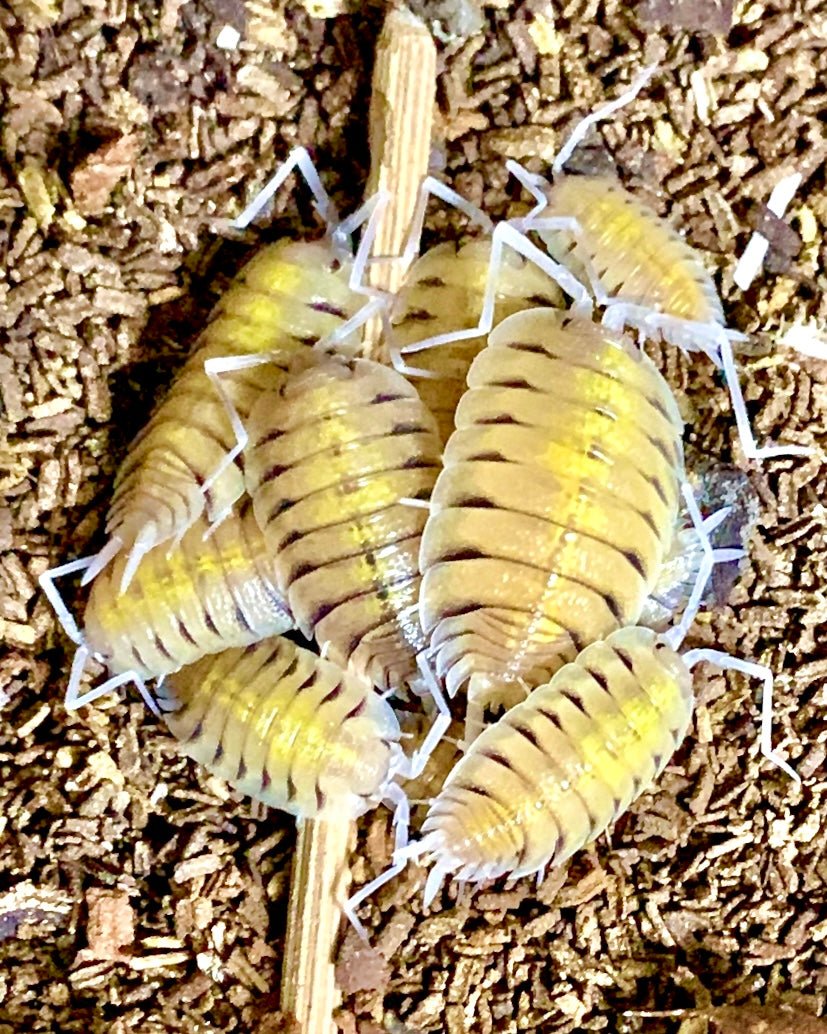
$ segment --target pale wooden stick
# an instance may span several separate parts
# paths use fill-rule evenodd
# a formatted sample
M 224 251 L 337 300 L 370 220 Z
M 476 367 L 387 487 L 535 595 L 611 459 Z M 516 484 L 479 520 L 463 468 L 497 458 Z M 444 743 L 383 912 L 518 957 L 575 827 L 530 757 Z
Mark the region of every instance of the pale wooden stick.
M 422 22 L 403 8 L 388 13 L 378 44 L 372 87 L 370 122 L 371 170 L 368 182 L 368 195 L 383 188 L 392 194 L 373 247 L 374 256 L 401 256 L 410 229 L 420 183 L 428 171 L 436 85 L 436 52 L 432 38 Z M 340 999 L 335 983 L 332 954 L 341 916 L 338 904 L 346 876 L 347 857 L 355 832 L 354 824 L 344 819 L 301 822 L 292 874 L 285 955 L 282 978 L 282 1010 L 295 1017 L 303 1034 L 331 1034 L 336 1029 L 331 1016 Z M 368 269 L 368 283 L 383 290 L 396 291 L 403 274 L 399 263 L 384 262 Z M 365 355 L 377 356 L 380 348 L 381 320 L 367 325 L 364 338 Z

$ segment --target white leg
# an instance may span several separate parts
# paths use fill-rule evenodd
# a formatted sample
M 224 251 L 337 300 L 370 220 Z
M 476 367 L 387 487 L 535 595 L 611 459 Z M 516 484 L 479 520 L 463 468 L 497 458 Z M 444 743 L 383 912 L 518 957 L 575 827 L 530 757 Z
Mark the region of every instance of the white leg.
M 751 459 L 760 459 L 778 456 L 811 456 L 815 453 L 812 448 L 794 445 L 782 446 L 757 446 L 750 423 L 741 389 L 738 371 L 736 367 L 729 338 L 724 334 L 720 341 L 720 354 L 740 439 L 745 455 Z
M 233 402 L 220 379 L 222 375 L 274 362 L 271 353 L 259 353 L 242 355 L 209 358 L 204 363 L 204 369 L 222 401 L 229 419 L 236 443 L 227 453 L 213 472 L 207 477 L 202 486 L 202 492 L 206 492 L 232 464 L 248 444 L 248 434 Z M 212 513 L 209 518 L 213 520 Z
M 88 656 L 88 650 L 85 656 L 80 655 L 86 649 L 82 647 L 76 653 L 65 701 L 66 709 L 75 709 L 90 703 L 117 688 L 130 682 L 134 683 L 152 713 L 160 718 L 160 712 L 143 679 L 134 670 L 114 675 L 104 682 L 92 688 L 83 695 L 77 693 L 80 683 L 80 678 Z
M 801 779 L 792 767 L 772 749 L 772 728 L 774 679 L 771 670 L 764 665 L 731 656 L 720 651 L 709 649 L 696 649 L 685 654 L 683 659 L 690 669 L 699 662 L 709 662 L 724 670 L 729 669 L 738 671 L 761 680 L 763 684 L 761 707 L 761 722 L 760 745 L 761 753 L 796 782 L 800 783 Z
M 417 202 L 411 222 L 411 226 L 401 259 L 403 269 L 407 271 L 419 252 L 421 238 L 429 197 L 435 197 L 466 215 L 472 224 L 480 226 L 484 232 L 489 233 L 493 230 L 492 220 L 479 208 L 454 190 L 432 176 L 426 176 L 420 187 Z
M 64 632 L 76 645 L 81 646 L 83 642 L 83 637 L 72 615 L 54 584 L 54 579 L 85 570 L 95 561 L 96 557 L 89 557 L 75 560 L 43 572 L 38 579 L 40 586 L 53 608 Z
M 412 375 L 435 376 L 425 371 L 411 372 L 416 369 L 406 365 L 402 370 L 400 363 L 407 356 L 443 345 L 487 335 L 492 328 L 496 301 L 498 279 L 504 249 L 508 247 L 536 265 L 556 282 L 574 301 L 573 311 L 588 317 L 592 311 L 592 302 L 585 287 L 567 270 L 552 259 L 518 230 L 507 222 L 500 222 L 494 229 L 491 240 L 491 253 L 480 317 L 476 326 L 432 336 L 397 350 L 391 349 L 391 361 L 398 371 Z
M 496 300 L 496 274 L 499 268 L 494 265 L 503 247 L 507 246 L 533 263 L 549 276 L 573 302 L 573 312 L 590 319 L 593 306 L 587 290 L 573 274 L 530 241 L 512 225 L 508 222 L 502 222 L 497 225 L 492 236 L 492 258 L 489 268 L 482 322 L 487 318 L 486 334 L 490 329 Z
M 584 138 L 591 127 L 609 116 L 632 101 L 646 85 L 656 70 L 658 64 L 653 64 L 645 69 L 632 83 L 629 88 L 612 101 L 600 107 L 582 119 L 575 127 L 568 139 L 558 153 L 552 166 L 552 172 L 555 177 L 559 175 L 574 151 Z
M 316 208 L 326 225 L 330 228 L 334 227 L 338 221 L 338 214 L 322 184 L 315 166 L 306 149 L 299 146 L 291 152 L 273 176 L 232 224 L 235 229 L 245 229 L 264 208 L 279 188 L 294 170 L 299 172 L 305 180 L 314 198 Z
M 440 743 L 451 723 L 452 717 L 439 682 L 425 656 L 421 653 L 417 658 L 417 663 L 427 688 L 434 701 L 437 713 L 431 726 L 422 743 L 400 771 L 403 778 L 414 779 L 423 772 L 436 746 Z
M 678 650 L 697 614 L 714 565 L 713 552 L 710 541 L 691 486 L 685 481 L 681 487 L 684 500 L 702 549 L 702 557 L 694 584 L 680 621 L 667 632 L 664 637 L 673 649 Z
M 120 536 L 115 533 L 106 544 L 94 557 L 90 558 L 91 562 L 81 581 L 81 586 L 84 586 L 91 582 L 109 563 L 121 550 L 123 546 L 123 542 Z
M 531 173 L 515 160 L 509 158 L 505 164 L 506 169 L 514 176 L 525 190 L 535 199 L 536 205 L 524 220 L 519 220 L 529 225 L 536 220 L 548 206 L 547 192 L 551 187 L 549 181 L 540 175 Z M 514 224 L 518 224 L 518 220 L 513 220 Z
M 366 930 L 356 914 L 356 909 L 369 897 L 403 870 L 407 864 L 407 858 L 398 856 L 408 848 L 408 836 L 410 812 L 408 799 L 403 790 L 395 783 L 391 782 L 383 790 L 385 802 L 393 811 L 393 824 L 395 831 L 395 844 L 392 862 L 389 868 L 364 885 L 342 904 L 342 911 L 363 941 L 368 942 Z

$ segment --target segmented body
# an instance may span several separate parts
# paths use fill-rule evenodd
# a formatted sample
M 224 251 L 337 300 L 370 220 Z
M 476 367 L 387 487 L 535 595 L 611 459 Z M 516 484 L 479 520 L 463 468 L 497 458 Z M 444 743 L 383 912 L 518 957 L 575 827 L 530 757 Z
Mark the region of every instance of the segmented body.
M 392 708 L 362 680 L 283 638 L 276 638 L 242 649 L 233 649 L 193 664 L 168 677 L 156 693 L 168 725 L 184 752 L 249 796 L 302 818 L 358 816 L 374 802 L 389 778 L 399 730 Z
M 560 176 L 547 191 L 547 207 L 540 216 L 575 218 L 579 225 L 579 233 L 553 233 L 544 236 L 553 255 L 585 279 L 587 269 L 593 270 L 606 294 L 679 318 L 703 324 L 722 325 L 724 320 L 721 302 L 711 277 L 697 254 L 677 231 L 610 176 Z
M 592 645 L 483 733 L 452 771 L 439 795 L 432 803 L 423 827 L 422 851 L 434 860 L 438 876 L 453 872 L 459 880 L 477 881 L 508 874 L 516 878 L 562 862 L 596 837 L 644 791 L 664 768 L 687 732 L 693 705 L 692 676 L 679 655 L 647 628 L 627 627 Z
M 437 245 L 421 256 L 411 268 L 397 296 L 392 314 L 391 344 L 399 349 L 443 333 L 474 327 L 480 320 L 491 254 L 490 241 L 471 241 L 460 248 L 450 242 Z M 454 413 L 466 386 L 466 375 L 472 361 L 485 345 L 486 335 L 415 353 L 407 358 L 413 366 L 434 373 L 433 377 L 416 377 L 413 381 L 421 397 L 437 420 L 441 439 L 445 444 L 454 428 Z M 558 306 L 562 304 L 562 295 L 558 286 L 538 267 L 512 251 L 505 250 L 498 273 L 494 325 L 513 313 L 535 306 Z
M 262 249 L 245 267 L 221 299 L 194 352 L 163 402 L 134 442 L 117 475 L 106 530 L 121 540 L 121 548 L 128 548 L 137 540 L 142 551 L 181 535 L 207 508 L 210 515 L 224 514 L 243 492 L 243 474 L 239 464 L 229 465 L 205 492 L 201 487 L 217 468 L 236 441 L 223 402 L 204 371 L 204 361 L 213 357 L 265 352 L 305 350 L 339 327 L 358 310 L 365 300 L 349 288 L 350 264 L 341 262 L 328 242 L 280 242 Z M 227 378 L 226 389 L 241 417 L 245 416 L 258 379 L 255 367 Z
M 143 557 L 127 590 L 120 592 L 121 575 L 127 557 L 122 553 L 93 582 L 84 617 L 84 636 L 90 651 L 100 653 L 113 673 L 134 671 L 143 678 L 154 678 L 232 646 L 242 646 L 285 631 L 294 625 L 289 610 L 277 586 L 273 562 L 248 500 L 237 515 L 231 515 L 206 539 L 207 519 L 200 517 L 171 552 L 160 546 Z
M 635 621 L 673 539 L 682 479 L 681 419 L 669 387 L 651 363 L 630 341 L 597 325 L 547 309 L 535 309 L 510 316 L 491 333 L 488 347 L 474 360 L 456 416 L 457 427 L 445 451 L 422 544 L 421 618 L 436 656 L 436 668 L 452 693 L 474 676 L 478 693 L 488 684 L 537 683 L 537 671 L 552 670 L 591 642 Z
M 246 456 L 248 485 L 258 521 L 273 552 L 280 586 L 304 635 L 316 637 L 325 655 L 383 687 L 393 688 L 416 672 L 416 656 L 426 645 L 417 614 L 419 587 L 418 555 L 427 509 L 402 503 L 406 497 L 428 500 L 439 468 L 440 445 L 434 421 L 412 387 L 396 372 L 373 361 L 330 359 L 311 360 L 306 370 L 283 377 L 282 389 L 263 393 L 251 410 L 248 425 L 250 441 Z

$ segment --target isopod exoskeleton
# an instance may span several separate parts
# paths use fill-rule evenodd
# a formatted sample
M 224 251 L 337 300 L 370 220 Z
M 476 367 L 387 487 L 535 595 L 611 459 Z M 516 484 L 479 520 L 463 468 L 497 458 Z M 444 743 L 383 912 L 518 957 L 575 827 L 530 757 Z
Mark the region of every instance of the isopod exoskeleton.
M 112 545 L 104 554 L 122 550 L 131 558 L 123 574 L 125 588 L 142 555 L 153 546 L 177 538 L 206 511 L 212 520 L 221 519 L 243 492 L 243 472 L 239 464 L 229 464 L 208 484 L 237 439 L 223 404 L 203 367 L 206 359 L 264 352 L 308 349 L 346 323 L 365 302 L 349 285 L 350 269 L 328 242 L 314 242 L 280 242 L 265 248 L 248 263 L 220 301 L 193 354 L 177 378 L 167 396 L 132 445 L 117 474 L 106 526 Z M 256 370 L 238 372 L 227 386 L 237 413 L 244 418 L 256 389 Z
M 742 393 L 732 349 L 732 340 L 744 340 L 744 335 L 726 328 L 722 304 L 713 280 L 700 257 L 673 227 L 633 196 L 615 178 L 564 174 L 563 168 L 590 125 L 595 124 L 634 98 L 655 71 L 650 67 L 621 96 L 590 114 L 576 127 L 554 162 L 552 183 L 511 161 L 505 164 L 539 203 L 529 216 L 512 220 L 512 226 L 524 233 L 538 232 L 556 259 L 590 282 L 598 303 L 607 306 L 602 321 L 613 328 L 633 327 L 646 337 L 662 337 L 688 351 L 703 350 L 724 372 L 744 453 L 751 458 L 785 455 L 809 455 L 812 450 L 801 446 L 757 446 Z
M 675 533 L 683 471 L 680 416 L 670 389 L 650 361 L 625 337 L 585 320 L 546 308 L 516 313 L 498 325 L 468 371 L 468 390 L 457 407 L 456 429 L 446 448 L 422 543 L 420 616 L 436 658 L 436 669 L 452 694 L 469 681 L 469 701 L 520 686 L 575 656 L 585 645 L 635 620 L 656 579 Z
M 232 515 L 209 535 L 207 518 L 199 517 L 172 550 L 157 546 L 143 557 L 127 590 L 119 588 L 127 555 L 121 554 L 93 581 L 80 632 L 56 594 L 52 578 L 83 569 L 90 561 L 75 561 L 43 576 L 42 585 L 55 605 L 69 635 L 79 644 L 66 697 L 67 705 L 75 707 L 90 702 L 117 685 L 133 680 L 147 697 L 144 681 L 165 675 L 208 654 L 252 643 L 292 628 L 293 620 L 277 585 L 272 557 L 247 499 L 238 515 Z M 79 697 L 78 690 L 85 661 L 90 653 L 107 666 L 114 677 Z
M 121 580 L 125 589 L 142 555 L 156 544 L 177 540 L 204 511 L 214 525 L 220 522 L 243 492 L 243 472 L 236 459 L 242 448 L 238 432 L 256 381 L 256 370 L 240 371 L 227 388 L 229 406 L 221 399 L 208 364 L 276 350 L 300 352 L 312 347 L 358 350 L 359 339 L 353 332 L 384 304 L 372 289 L 362 286 L 362 274 L 386 196 L 376 195 L 342 223 L 334 222 L 335 211 L 306 150 L 297 147 L 236 224 L 244 227 L 294 168 L 299 168 L 314 194 L 317 207 L 328 222 L 328 237 L 318 242 L 283 241 L 263 248 L 241 271 L 215 309 L 190 358 L 165 399 L 135 441 L 117 474 L 106 526 L 110 539 L 86 571 L 84 582 L 93 579 L 120 550 L 129 556 Z M 356 257 L 351 257 L 349 234 L 367 221 Z M 237 415 L 235 425 L 228 416 L 229 411 Z
M 249 796 L 301 818 L 358 816 L 381 799 L 402 752 L 398 745 L 399 727 L 391 706 L 365 681 L 284 638 L 278 637 L 241 649 L 231 649 L 172 673 L 157 690 L 157 699 L 169 727 L 184 752 Z
M 391 314 L 390 344 L 393 351 L 401 354 L 427 337 L 477 326 L 481 316 L 491 257 L 491 241 L 485 239 L 472 241 L 459 248 L 451 243 L 439 244 L 422 255 L 410 269 L 397 295 Z M 458 402 L 465 389 L 467 371 L 473 359 L 485 345 L 486 336 L 477 336 L 417 353 L 416 364 L 422 373 L 414 382 L 419 394 L 437 421 L 442 442 L 446 442 L 454 428 L 454 416 Z M 516 252 L 506 250 L 496 272 L 496 287 L 493 325 L 514 313 L 530 307 L 562 305 L 562 294 L 557 284 L 545 272 Z
M 247 420 L 249 443 L 245 457 L 248 487 L 260 525 L 274 555 L 279 585 L 304 635 L 316 637 L 324 655 L 384 688 L 394 688 L 417 673 L 417 658 L 427 644 L 418 619 L 420 540 L 428 509 L 406 504 L 407 499 L 428 501 L 439 468 L 440 446 L 434 420 L 409 383 L 398 373 L 373 361 L 310 357 L 305 368 L 281 375 L 281 388 L 261 393 Z
M 795 781 L 800 777 L 771 747 L 772 675 L 764 666 L 703 648 L 679 655 L 673 639 L 641 627 L 626 627 L 591 645 L 480 735 L 450 774 L 438 796 L 431 803 L 420 837 L 404 854 L 434 862 L 425 890 L 426 903 L 433 898 L 446 874 L 463 881 L 477 882 L 502 876 L 522 877 L 560 864 L 598 836 L 648 788 L 666 766 L 687 733 L 694 702 L 691 668 L 702 660 L 760 678 L 763 683 L 761 752 Z
M 647 628 L 626 627 L 591 645 L 493 725 L 485 729 L 454 768 L 427 813 L 416 853 L 435 862 L 425 899 L 431 898 L 447 873 L 472 883 L 504 875 L 519 877 L 563 862 L 598 835 L 654 781 L 685 736 L 693 707 L 692 676 L 679 655 Z

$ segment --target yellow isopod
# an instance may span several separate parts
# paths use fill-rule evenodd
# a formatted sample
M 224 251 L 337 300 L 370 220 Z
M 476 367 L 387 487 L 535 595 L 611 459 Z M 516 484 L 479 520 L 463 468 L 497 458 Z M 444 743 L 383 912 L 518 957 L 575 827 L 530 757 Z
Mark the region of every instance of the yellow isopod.
M 694 704 L 691 669 L 702 660 L 757 677 L 764 682 L 760 752 L 797 782 L 800 777 L 771 747 L 772 674 L 766 667 L 709 649 L 692 650 L 681 656 L 670 634 L 660 636 L 645 627 L 626 627 L 591 645 L 478 737 L 450 774 L 438 796 L 431 802 L 420 840 L 402 853 L 434 862 L 424 893 L 428 904 L 447 874 L 461 881 L 478 882 L 507 875 L 516 879 L 561 864 L 603 832 L 656 780 L 686 736 Z
M 119 589 L 126 557 L 123 553 L 93 582 L 80 631 L 54 587 L 54 578 L 85 569 L 90 559 L 75 561 L 45 573 L 40 580 L 68 635 L 78 644 L 65 702 L 71 708 L 91 702 L 116 686 L 133 680 L 152 709 L 156 710 L 145 683 L 228 647 L 250 644 L 290 629 L 294 623 L 277 583 L 272 555 L 259 529 L 249 499 L 208 536 L 207 518 L 199 517 L 172 551 L 158 546 L 143 557 L 127 590 Z M 78 694 L 83 669 L 90 654 L 106 665 L 113 677 L 82 695 Z
M 422 542 L 420 615 L 437 668 L 451 695 L 467 685 L 470 705 L 523 696 L 525 682 L 531 685 L 588 644 L 637 619 L 675 536 L 683 472 L 680 415 L 669 387 L 652 364 L 632 342 L 589 321 L 548 309 L 531 309 L 500 322 L 469 370 L 467 390 L 456 413 L 457 428 L 447 444 Z
M 206 510 L 214 523 L 223 518 L 243 491 L 243 471 L 238 463 L 222 464 L 237 439 L 221 398 L 203 367 L 208 359 L 280 350 L 304 351 L 343 327 L 365 302 L 349 285 L 351 266 L 328 241 L 292 242 L 275 243 L 263 249 L 247 264 L 220 301 L 193 354 L 174 383 L 168 395 L 133 444 L 117 474 L 106 527 L 111 538 L 85 576 L 90 581 L 118 551 L 127 552 L 128 560 L 122 571 L 122 584 L 125 589 L 143 554 L 155 545 L 179 538 Z M 242 419 L 255 392 L 257 369 L 238 372 L 225 386 Z
M 256 516 L 272 551 L 280 587 L 303 634 L 317 638 L 324 655 L 384 688 L 394 688 L 413 677 L 426 642 L 418 617 L 420 540 L 428 509 L 408 504 L 407 500 L 427 502 L 439 469 L 440 445 L 434 420 L 412 387 L 399 373 L 371 360 L 309 357 L 304 367 L 288 373 L 269 367 L 280 388 L 263 392 L 252 408 L 247 422 L 249 442 L 245 457 L 248 490 L 253 498 Z
M 602 321 L 611 328 L 634 327 L 646 336 L 661 336 L 687 351 L 702 350 L 724 371 L 742 446 L 749 458 L 809 454 L 811 450 L 800 446 L 757 446 L 742 394 L 731 343 L 745 336 L 726 328 L 722 304 L 713 280 L 698 254 L 671 225 L 634 197 L 617 180 L 607 176 L 564 175 L 563 168 L 589 127 L 632 100 L 654 72 L 650 67 L 621 96 L 582 119 L 554 161 L 552 183 L 527 171 L 514 161 L 506 162 L 508 168 L 539 203 L 528 217 L 511 220 L 512 227 L 526 233 L 537 232 L 546 243 L 550 253 L 568 269 L 590 283 L 598 302 L 606 307 Z
M 242 649 L 231 649 L 188 666 L 167 677 L 156 693 L 166 722 L 184 752 L 244 794 L 301 818 L 356 817 L 383 798 L 386 787 L 402 760 L 398 724 L 391 706 L 366 682 L 284 638 L 276 637 Z
M 491 257 L 491 241 L 483 238 L 458 247 L 449 241 L 433 247 L 413 264 L 397 294 L 391 314 L 390 349 L 400 355 L 427 338 L 477 326 L 481 316 Z M 423 400 L 436 419 L 443 445 L 454 429 L 454 413 L 466 386 L 467 371 L 473 359 L 486 344 L 486 335 L 481 335 L 418 352 L 415 364 L 420 372 L 413 382 Z M 507 316 L 530 307 L 562 305 L 563 297 L 558 285 L 545 272 L 516 252 L 506 251 L 498 266 L 493 321 L 495 325 Z

